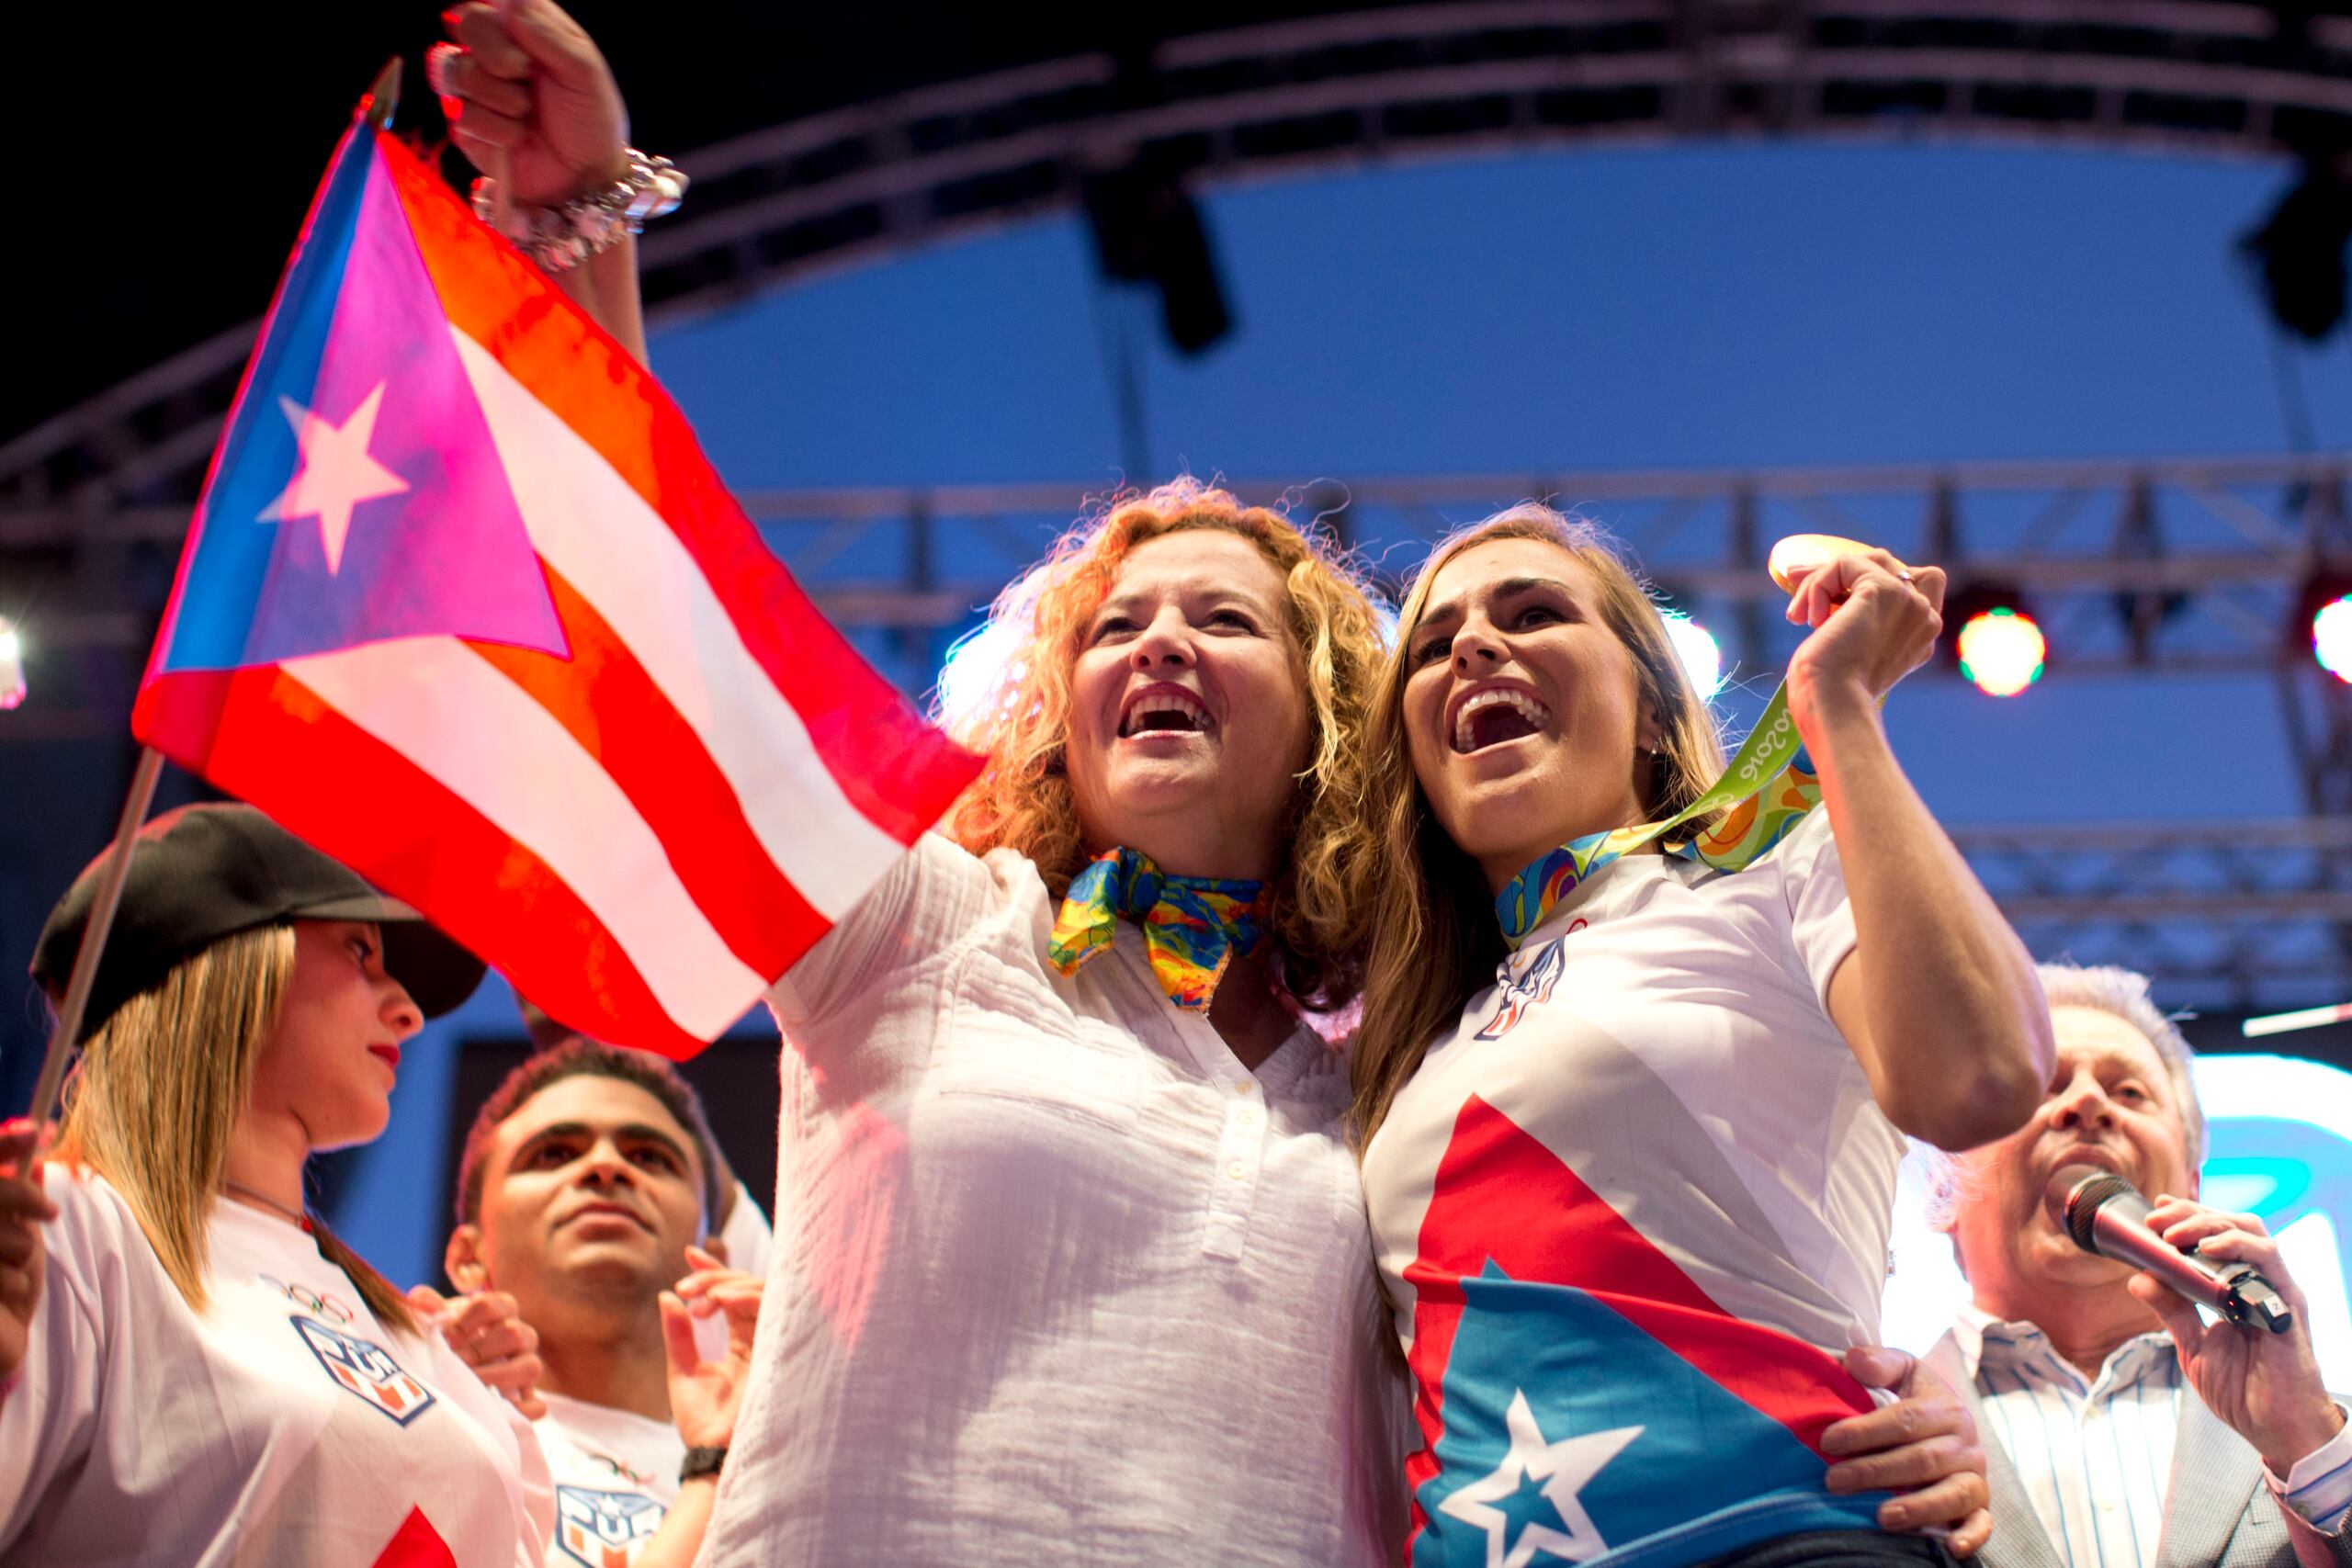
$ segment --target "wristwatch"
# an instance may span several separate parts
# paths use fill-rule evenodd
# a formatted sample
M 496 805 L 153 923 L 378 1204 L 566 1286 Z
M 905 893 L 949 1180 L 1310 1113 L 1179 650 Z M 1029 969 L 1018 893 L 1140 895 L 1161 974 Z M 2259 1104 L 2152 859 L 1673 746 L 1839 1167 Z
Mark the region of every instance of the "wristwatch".
M 726 1447 L 694 1447 L 686 1450 L 678 1473 L 681 1483 L 707 1477 L 713 1477 L 720 1473 L 729 1451 Z

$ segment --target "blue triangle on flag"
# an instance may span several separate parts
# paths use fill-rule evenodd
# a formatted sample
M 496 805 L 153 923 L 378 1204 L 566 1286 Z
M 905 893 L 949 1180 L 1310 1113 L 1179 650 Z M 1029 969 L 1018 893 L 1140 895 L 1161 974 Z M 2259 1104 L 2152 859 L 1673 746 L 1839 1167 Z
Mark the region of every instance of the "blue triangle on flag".
M 1781 1423 L 1720 1385 L 1660 1341 L 1580 1289 L 1513 1280 L 1490 1259 L 1478 1278 L 1463 1280 L 1464 1303 L 1443 1379 L 1443 1431 L 1435 1449 L 1442 1468 L 1416 1493 L 1427 1524 L 1412 1552 L 1413 1568 L 1487 1568 L 1490 1544 L 1508 1556 L 1529 1527 L 1558 1527 L 1557 1513 L 1514 1482 L 1514 1437 L 1508 1416 L 1515 1397 L 1524 1400 L 1528 1436 L 1550 1444 L 1638 1428 L 1573 1495 L 1611 1563 L 1661 1568 L 1700 1562 L 1778 1536 L 1810 1530 L 1871 1529 L 1884 1493 L 1834 1496 L 1822 1487 L 1826 1462 Z M 1497 1496 L 1491 1511 L 1445 1507 L 1449 1496 L 1480 1484 Z M 1537 1548 L 1527 1561 L 1534 1564 L 1569 1560 Z
M 240 668 L 406 637 L 452 636 L 566 654 L 568 642 L 491 432 L 370 129 L 356 126 L 339 151 L 270 315 L 213 468 L 156 671 Z

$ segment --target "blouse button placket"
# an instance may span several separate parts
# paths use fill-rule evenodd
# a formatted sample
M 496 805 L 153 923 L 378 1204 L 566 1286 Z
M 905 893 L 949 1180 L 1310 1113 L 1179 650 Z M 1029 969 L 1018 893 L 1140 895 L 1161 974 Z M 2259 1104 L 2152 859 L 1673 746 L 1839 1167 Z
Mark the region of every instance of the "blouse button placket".
M 1238 1261 L 1244 1254 L 1248 1225 L 1262 1168 L 1267 1119 L 1261 1088 L 1253 1077 L 1234 1082 L 1225 1099 L 1222 1134 L 1208 1199 L 1208 1210 L 1203 1254 L 1227 1261 Z

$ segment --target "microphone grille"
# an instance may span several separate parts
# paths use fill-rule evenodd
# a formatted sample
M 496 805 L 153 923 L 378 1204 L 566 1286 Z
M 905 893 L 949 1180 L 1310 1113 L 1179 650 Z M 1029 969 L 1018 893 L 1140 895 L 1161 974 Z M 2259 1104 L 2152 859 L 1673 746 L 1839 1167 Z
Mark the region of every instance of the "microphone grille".
M 2122 1176 L 2110 1172 L 2099 1172 L 2075 1184 L 2066 1198 L 2064 1217 L 2067 1230 L 2077 1246 L 2086 1251 L 2096 1250 L 2093 1242 L 2095 1218 L 2100 1208 L 2113 1198 L 2136 1190 Z

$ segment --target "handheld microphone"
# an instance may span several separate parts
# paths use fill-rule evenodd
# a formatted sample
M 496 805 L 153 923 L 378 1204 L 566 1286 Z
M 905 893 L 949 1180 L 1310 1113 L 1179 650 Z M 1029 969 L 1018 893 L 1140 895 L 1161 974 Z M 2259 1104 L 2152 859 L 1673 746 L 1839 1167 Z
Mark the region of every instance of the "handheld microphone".
M 2054 1217 L 2080 1248 L 2148 1272 L 2170 1289 L 2245 1329 L 2258 1325 L 2276 1335 L 2293 1327 L 2293 1314 L 2273 1286 L 2248 1264 L 2214 1262 L 2172 1247 L 2146 1224 L 2152 1205 L 2129 1181 L 2115 1173 L 2087 1165 L 2069 1165 L 2054 1172 L 2046 1187 L 2045 1199 Z

